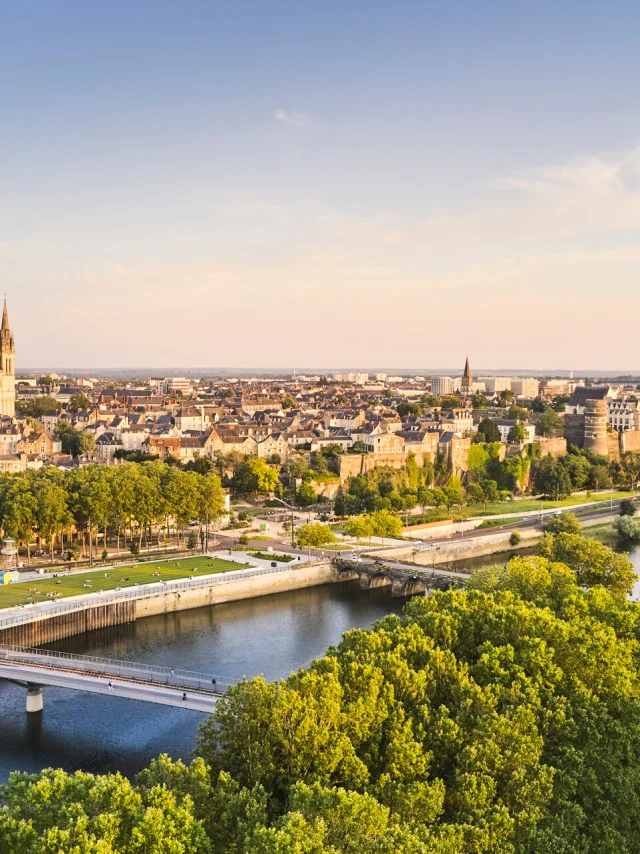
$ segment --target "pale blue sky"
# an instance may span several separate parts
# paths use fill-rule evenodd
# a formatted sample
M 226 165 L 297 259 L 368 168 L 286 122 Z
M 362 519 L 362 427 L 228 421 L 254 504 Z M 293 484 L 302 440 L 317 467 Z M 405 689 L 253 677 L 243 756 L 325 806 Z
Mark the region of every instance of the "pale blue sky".
M 40 2 L 0 0 L 0 278 L 7 292 L 22 365 L 159 366 L 451 365 L 470 353 L 473 365 L 640 369 L 636 320 L 640 306 L 640 8 L 636 2 L 415 2 L 307 0 L 242 2 Z

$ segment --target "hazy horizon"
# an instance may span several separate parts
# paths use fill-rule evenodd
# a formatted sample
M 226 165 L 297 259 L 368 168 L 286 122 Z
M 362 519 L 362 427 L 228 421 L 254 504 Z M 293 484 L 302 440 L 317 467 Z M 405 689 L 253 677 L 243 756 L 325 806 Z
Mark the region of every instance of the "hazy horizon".
M 268 4 L 157 0 L 153 7 L 130 3 L 88 4 L 79 0 L 12 4 L 0 1 L 0 100 L 5 131 L 0 137 L 0 268 L 20 364 L 238 364 L 269 367 L 285 364 L 463 363 L 468 352 L 474 364 L 536 363 L 538 370 L 605 370 L 637 362 L 636 323 L 640 302 L 640 129 L 636 108 L 640 58 L 637 4 L 596 2 L 455 4 L 275 0 Z

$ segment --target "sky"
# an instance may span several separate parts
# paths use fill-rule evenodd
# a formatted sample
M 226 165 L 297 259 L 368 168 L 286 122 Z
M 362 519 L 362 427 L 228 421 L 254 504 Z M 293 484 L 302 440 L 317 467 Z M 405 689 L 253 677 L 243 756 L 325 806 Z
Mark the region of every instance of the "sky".
M 335 367 L 392 365 L 421 368 L 470 363 L 485 369 L 526 365 L 542 369 L 640 370 L 637 321 L 640 309 L 640 4 L 624 0 L 440 2 L 404 0 L 181 0 L 111 0 L 105 3 L 0 0 L 0 289 L 6 292 L 17 346 L 17 369 L 33 366 Z

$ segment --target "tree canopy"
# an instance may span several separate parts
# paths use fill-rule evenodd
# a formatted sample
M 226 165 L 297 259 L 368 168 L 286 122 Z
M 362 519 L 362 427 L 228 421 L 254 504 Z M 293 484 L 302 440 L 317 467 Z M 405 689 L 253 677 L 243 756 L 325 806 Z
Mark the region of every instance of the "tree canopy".
M 401 616 L 387 616 L 370 630 L 351 630 L 323 657 L 278 683 L 256 678 L 233 685 L 219 702 L 215 714 L 202 725 L 195 758 L 189 766 L 162 755 L 132 783 L 117 775 L 99 776 L 48 770 L 36 775 L 14 774 L 0 790 L 0 850 L 25 854 L 355 854 L 635 854 L 640 850 L 640 825 L 636 819 L 640 800 L 640 605 L 626 601 L 619 585 L 612 584 L 614 559 L 627 560 L 604 546 L 571 534 L 547 535 L 544 555 L 514 558 L 508 564 L 474 572 L 466 587 L 411 599 Z

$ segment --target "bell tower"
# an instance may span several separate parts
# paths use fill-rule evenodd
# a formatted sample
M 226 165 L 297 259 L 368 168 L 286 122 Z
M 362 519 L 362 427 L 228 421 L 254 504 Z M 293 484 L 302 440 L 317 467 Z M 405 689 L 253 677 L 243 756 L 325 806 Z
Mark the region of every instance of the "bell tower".
M 2 322 L 0 329 L 0 416 L 15 417 L 15 341 L 9 326 L 7 305 L 5 298 L 3 311 Z

